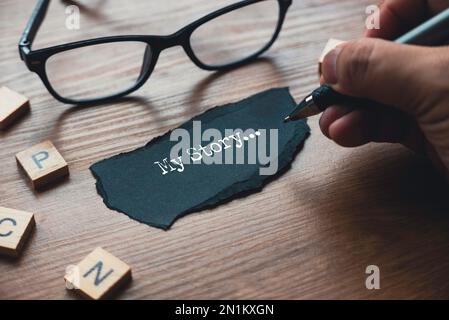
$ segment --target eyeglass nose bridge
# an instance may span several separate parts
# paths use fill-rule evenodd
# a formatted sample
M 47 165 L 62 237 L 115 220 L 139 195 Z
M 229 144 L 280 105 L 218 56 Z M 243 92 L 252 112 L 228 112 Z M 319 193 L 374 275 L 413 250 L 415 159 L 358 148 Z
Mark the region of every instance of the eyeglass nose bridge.
M 170 35 L 166 36 L 158 36 L 157 38 L 153 38 L 152 44 L 154 47 L 155 43 L 157 47 L 159 52 L 164 50 L 170 48 L 178 46 L 184 47 L 188 45 L 190 35 L 190 31 L 186 29 L 182 29 Z

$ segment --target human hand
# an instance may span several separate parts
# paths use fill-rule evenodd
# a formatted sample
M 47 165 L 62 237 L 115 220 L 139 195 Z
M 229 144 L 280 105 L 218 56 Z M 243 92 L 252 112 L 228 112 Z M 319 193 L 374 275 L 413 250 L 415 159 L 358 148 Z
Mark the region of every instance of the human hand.
M 325 58 L 322 65 L 323 75 L 320 82 L 330 84 L 334 89 L 344 94 L 373 100 L 384 106 L 372 108 L 362 106 L 355 108 L 344 106 L 332 106 L 325 111 L 320 120 L 320 126 L 323 133 L 338 144 L 347 147 L 355 147 L 371 142 L 380 142 L 401 143 L 417 152 L 426 154 L 438 168 L 442 169 L 447 175 L 449 167 L 449 47 L 433 48 L 396 44 L 392 42 L 373 38 L 394 39 L 433 15 L 449 7 L 449 0 L 384 0 L 381 5 L 381 30 L 367 30 L 365 38 L 344 44 L 331 51 Z

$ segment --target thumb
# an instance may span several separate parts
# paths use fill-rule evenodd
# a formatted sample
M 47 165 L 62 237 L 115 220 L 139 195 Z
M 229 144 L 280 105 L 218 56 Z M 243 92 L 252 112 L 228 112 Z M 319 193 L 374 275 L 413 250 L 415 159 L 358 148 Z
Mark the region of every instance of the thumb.
M 429 94 L 438 87 L 438 78 L 441 78 L 441 67 L 436 64 L 442 59 L 435 59 L 443 54 L 434 48 L 404 45 L 378 39 L 365 38 L 341 45 L 329 53 L 323 61 L 323 80 L 339 92 L 347 95 L 371 99 L 382 104 L 392 106 L 412 115 L 416 115 L 425 110 L 420 110 L 429 107 L 424 104 L 430 105 Z

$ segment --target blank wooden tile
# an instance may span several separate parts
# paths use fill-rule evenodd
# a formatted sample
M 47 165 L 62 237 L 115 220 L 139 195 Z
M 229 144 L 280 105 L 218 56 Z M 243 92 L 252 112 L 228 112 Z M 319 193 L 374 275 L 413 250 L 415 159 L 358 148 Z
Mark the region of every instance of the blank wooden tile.
M 65 281 L 71 285 L 76 290 L 85 297 L 96 300 L 104 298 L 114 292 L 132 279 L 131 269 L 128 265 L 103 249 L 99 247 L 92 252 L 65 276 Z
M 13 123 L 17 119 L 22 115 L 26 113 L 30 108 L 29 99 L 22 95 L 6 87 L 0 87 L 0 130 L 5 128 Z
M 34 188 L 38 189 L 50 183 L 61 179 L 69 174 L 68 164 L 50 141 L 46 141 L 19 153 L 15 156 L 18 163 L 24 170 L 30 179 Z
M 341 40 L 335 39 L 329 39 L 320 57 L 319 62 L 319 73 L 321 76 L 322 72 L 322 64 L 326 55 L 335 48 L 339 45 L 344 43 L 346 42 Z
M 11 256 L 18 256 L 35 225 L 34 215 L 28 212 L 0 207 L 0 253 Z

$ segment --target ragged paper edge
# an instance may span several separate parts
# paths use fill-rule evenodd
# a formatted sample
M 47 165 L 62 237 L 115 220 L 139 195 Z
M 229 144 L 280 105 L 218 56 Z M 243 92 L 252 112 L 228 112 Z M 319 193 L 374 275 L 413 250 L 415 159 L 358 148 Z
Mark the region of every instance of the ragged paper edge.
M 282 88 L 274 88 L 254 95 L 242 100 L 235 102 L 213 107 L 161 135 L 154 138 L 143 146 L 128 152 L 124 152 L 98 162 L 89 168 L 96 180 L 96 188 L 97 192 L 102 198 L 105 205 L 110 209 L 125 214 L 129 219 L 148 225 L 168 231 L 177 220 L 191 213 L 212 209 L 221 205 L 246 196 L 256 193 L 261 192 L 266 185 L 284 174 L 290 167 L 297 155 L 303 148 L 307 139 L 310 135 L 310 128 L 307 124 L 307 120 L 301 120 L 303 129 L 295 129 L 299 132 L 304 132 L 298 144 L 296 141 L 297 135 L 294 135 L 289 141 L 284 148 L 286 151 L 276 158 L 284 161 L 278 161 L 278 170 L 275 175 L 267 176 L 262 176 L 257 172 L 246 180 L 237 182 L 221 190 L 209 199 L 198 205 L 181 212 L 167 225 L 162 225 L 152 222 L 145 221 L 136 217 L 132 216 L 126 212 L 110 204 L 108 196 L 101 182 L 101 178 L 96 174 L 94 166 L 101 164 L 104 161 L 108 161 L 126 156 L 130 154 L 154 145 L 158 144 L 166 135 L 170 135 L 173 131 L 186 125 L 194 121 L 208 113 L 218 108 L 222 109 L 231 107 L 235 104 L 244 102 L 254 98 L 256 96 L 262 96 L 276 90 L 286 90 L 293 103 L 295 103 L 288 87 Z M 222 114 L 208 120 L 211 121 L 217 119 L 218 117 L 228 115 L 239 110 L 233 110 L 229 113 L 224 110 Z M 291 144 L 298 145 L 289 154 L 284 157 L 285 152 L 288 152 L 291 148 Z M 239 185 L 242 189 L 237 192 L 233 191 L 234 187 Z M 257 183 L 253 184 L 256 179 Z

